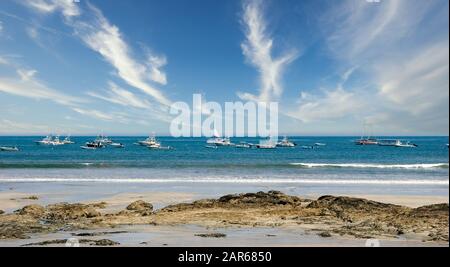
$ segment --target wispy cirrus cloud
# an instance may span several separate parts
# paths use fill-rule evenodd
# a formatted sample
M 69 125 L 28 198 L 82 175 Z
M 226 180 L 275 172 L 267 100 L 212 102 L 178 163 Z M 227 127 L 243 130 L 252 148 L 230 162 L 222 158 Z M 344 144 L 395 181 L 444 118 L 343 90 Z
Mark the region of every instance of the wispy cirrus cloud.
M 79 37 L 87 47 L 100 54 L 106 62 L 115 68 L 118 76 L 130 86 L 140 90 L 151 96 L 160 104 L 168 107 L 172 103 L 153 83 L 167 85 L 167 76 L 161 68 L 167 64 L 167 59 L 163 56 L 156 55 L 146 50 L 147 60 L 138 60 L 133 56 L 133 52 L 129 44 L 125 41 L 122 33 L 116 25 L 111 24 L 101 11 L 90 3 L 86 3 L 86 8 L 82 9 L 80 3 L 76 3 L 71 0 L 42 0 L 36 1 L 31 0 L 26 2 L 27 6 L 39 12 L 46 13 L 51 13 L 60 11 L 64 16 L 64 22 L 69 26 L 73 28 L 75 35 Z
M 68 18 L 71 17 L 80 15 L 81 11 L 77 5 L 76 1 L 72 0 L 26 0 L 22 3 L 28 6 L 39 12 L 46 14 L 47 13 L 52 13 L 56 11 L 61 11 L 64 16 Z
M 88 109 L 75 107 L 76 108 L 72 108 L 72 110 L 78 113 L 89 117 L 107 121 L 114 121 L 115 119 L 115 117 L 110 114 L 108 114 L 104 112 L 92 109 Z
M 99 93 L 93 91 L 86 93 L 90 96 L 115 104 L 122 105 L 122 106 L 138 108 L 142 109 L 146 109 L 150 108 L 151 104 L 147 100 L 140 98 L 131 92 L 122 88 L 118 86 L 113 82 L 109 82 L 109 89 Z
M 282 84 L 282 74 L 286 67 L 298 57 L 298 53 L 295 51 L 284 52 L 278 57 L 273 57 L 274 39 L 268 34 L 267 24 L 263 12 L 263 1 L 257 0 L 245 0 L 243 3 L 243 16 L 242 20 L 245 30 L 246 39 L 241 45 L 243 53 L 250 64 L 257 68 L 260 75 L 260 87 L 258 96 L 248 93 L 238 93 L 239 97 L 246 100 L 268 102 L 274 98 L 279 98 L 283 91 Z
M 340 123 L 335 114 L 341 114 L 340 118 L 353 114 L 367 114 L 360 119 L 383 124 L 383 130 L 398 133 L 411 133 L 416 130 L 422 133 L 448 133 L 449 85 L 448 1 L 413 1 L 404 0 L 373 2 L 348 0 L 340 2 L 324 12 L 321 22 L 325 42 L 328 46 L 332 58 L 337 61 L 337 68 L 348 68 L 350 75 L 357 70 L 358 77 L 363 77 L 368 86 L 345 88 L 339 85 L 336 91 L 315 94 L 312 100 L 300 99 L 299 109 L 305 118 L 312 122 L 320 123 L 322 118 L 336 118 L 336 123 Z M 353 109 L 336 109 L 336 105 L 356 107 Z M 447 31 L 429 31 L 437 28 L 447 28 Z M 358 66 L 354 71 L 348 66 Z M 362 104 L 363 108 L 358 109 L 358 103 Z
M 37 70 L 32 70 L 19 68 L 15 71 L 17 72 L 17 77 L 0 77 L 0 92 L 34 99 L 39 100 L 46 100 L 50 101 L 66 106 L 75 106 L 81 103 L 86 102 L 83 99 L 66 94 L 52 88 L 51 88 L 44 83 L 36 79 Z
M 92 5 L 88 5 L 88 8 L 91 13 L 91 18 L 87 24 L 85 21 L 76 21 L 71 23 L 76 33 L 88 47 L 97 52 L 109 63 L 117 70 L 117 75 L 125 81 L 129 85 L 144 92 L 152 97 L 158 102 L 163 105 L 169 106 L 171 102 L 160 90 L 153 86 L 150 82 L 154 82 L 164 84 L 167 82 L 164 74 L 160 69 L 166 61 L 154 56 L 147 62 L 143 63 L 133 58 L 131 49 L 127 43 L 123 39 L 122 34 L 117 26 L 111 24 L 103 15 L 101 11 Z

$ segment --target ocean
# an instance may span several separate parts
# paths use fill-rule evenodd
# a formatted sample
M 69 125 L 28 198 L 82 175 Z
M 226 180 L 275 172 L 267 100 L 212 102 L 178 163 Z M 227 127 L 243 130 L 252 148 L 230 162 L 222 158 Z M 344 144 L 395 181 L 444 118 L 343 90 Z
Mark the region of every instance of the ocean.
M 92 141 L 95 137 L 71 137 L 77 144 L 54 147 L 40 146 L 33 143 L 44 137 L 0 137 L 0 146 L 18 146 L 21 152 L 0 152 L 0 190 L 4 191 L 14 187 L 29 191 L 53 189 L 57 191 L 76 186 L 113 193 L 129 190 L 140 191 L 164 190 L 177 191 L 201 191 L 212 195 L 229 192 L 243 192 L 275 189 L 303 195 L 338 194 L 355 194 L 434 195 L 449 196 L 449 166 L 448 137 L 386 137 L 386 138 L 407 140 L 418 145 L 418 148 L 404 148 L 373 146 L 357 146 L 352 142 L 359 137 L 293 137 L 289 139 L 299 145 L 294 148 L 280 148 L 273 150 L 248 149 L 229 147 L 214 149 L 205 148 L 206 138 L 183 138 L 161 137 L 157 138 L 165 146 L 171 146 L 173 150 L 152 150 L 133 144 L 146 137 L 111 137 L 112 141 L 123 143 L 125 148 L 108 148 L 91 151 L 79 148 L 87 141 Z M 258 143 L 258 139 L 244 138 L 235 138 L 231 141 L 235 143 L 243 142 Z M 305 149 L 301 146 L 308 146 L 321 142 L 327 144 L 314 149 Z

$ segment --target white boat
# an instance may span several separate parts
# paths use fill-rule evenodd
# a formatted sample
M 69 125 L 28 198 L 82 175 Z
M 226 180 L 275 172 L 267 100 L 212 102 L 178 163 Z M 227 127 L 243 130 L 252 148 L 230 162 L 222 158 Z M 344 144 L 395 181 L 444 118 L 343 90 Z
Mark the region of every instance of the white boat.
M 328 144 L 322 143 L 315 143 L 315 146 L 325 146 Z
M 54 138 L 50 135 L 47 136 L 41 140 L 39 141 L 34 142 L 39 145 L 52 145 L 53 139 Z
M 231 142 L 230 138 L 226 137 L 221 137 L 219 133 L 218 133 L 216 129 L 214 132 L 214 137 L 207 140 L 207 144 L 209 145 L 220 146 L 232 146 L 233 144 Z
M 112 140 L 102 134 L 103 135 L 98 135 L 95 141 L 94 142 L 100 143 L 105 145 L 109 145 L 113 143 Z
M 260 144 L 254 144 L 251 146 L 253 146 L 259 149 L 276 149 L 277 147 L 277 143 L 274 139 L 270 138 L 266 140 L 262 140 L 258 143 Z
M 296 145 L 296 144 L 288 140 L 289 139 L 285 136 L 281 142 L 277 143 L 277 145 L 275 146 L 280 147 L 295 147 Z
M 124 148 L 125 146 L 121 143 L 111 143 L 109 146 L 116 148 Z
M 153 135 L 154 136 L 150 136 L 146 139 L 142 141 L 138 141 L 138 144 L 142 146 L 148 146 L 146 147 L 154 146 L 152 147 L 161 146 L 159 142 L 157 140 L 155 136 Z
M 9 152 L 18 152 L 19 150 L 19 148 L 17 147 L 3 146 L 4 147 L 0 147 L 0 151 Z
M 64 141 L 61 141 L 59 136 L 56 136 L 51 143 L 51 145 L 56 146 L 60 146 L 65 145 Z
M 237 148 L 239 148 L 248 149 L 252 147 L 250 144 L 246 143 L 241 143 L 234 146 Z
M 418 145 L 410 143 L 411 142 L 403 142 L 399 140 L 398 139 L 395 145 L 396 147 L 407 148 L 417 148 L 418 146 Z
M 65 138 L 62 142 L 65 144 L 75 144 L 75 142 L 71 141 L 71 137 L 69 136 L 65 137 Z
M 207 140 L 207 144 L 211 145 L 220 146 L 232 146 L 231 140 L 228 138 L 216 137 Z
M 65 145 L 64 141 L 61 141 L 59 137 L 60 136 L 53 137 L 52 135 L 48 135 L 43 139 L 39 141 L 34 142 L 39 145 L 52 146 L 58 146 Z
M 358 145 L 365 146 L 378 145 L 379 143 L 379 141 L 375 138 L 371 137 L 373 136 L 369 134 L 370 135 L 365 136 L 367 131 L 367 126 L 365 123 L 364 128 L 364 132 L 362 136 L 359 140 L 355 140 L 355 144 Z
M 157 145 L 150 145 L 152 146 L 147 146 L 149 149 L 154 150 L 172 150 L 173 148 L 169 146 L 163 147 L 165 146 Z
M 105 147 L 104 144 L 103 144 L 99 142 L 93 141 L 95 142 L 87 142 L 85 146 L 81 146 L 82 149 L 89 150 L 95 150 L 100 148 L 104 148 Z

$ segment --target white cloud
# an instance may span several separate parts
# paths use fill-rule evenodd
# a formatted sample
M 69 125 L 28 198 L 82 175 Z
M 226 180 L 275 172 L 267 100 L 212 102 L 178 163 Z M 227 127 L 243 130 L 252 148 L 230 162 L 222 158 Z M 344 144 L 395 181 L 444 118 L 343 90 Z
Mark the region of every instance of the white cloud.
M 441 113 L 442 109 L 448 109 L 449 97 L 449 47 L 448 41 L 444 41 L 428 47 L 411 57 L 406 58 L 401 61 L 382 63 L 376 67 L 381 95 L 395 104 L 397 109 L 403 110 L 415 115 L 419 115 L 429 111 Z
M 61 11 L 64 16 L 68 18 L 80 15 L 81 11 L 77 5 L 76 1 L 72 0 L 25 0 L 23 3 L 37 11 L 43 13 L 52 13 L 56 11 Z
M 109 23 L 109 22 L 97 8 L 89 5 L 89 9 L 92 13 L 93 17 L 89 22 L 78 21 L 71 24 L 74 28 L 77 34 L 85 43 L 88 47 L 102 55 L 104 59 L 112 65 L 117 71 L 117 75 L 124 80 L 127 84 L 148 94 L 163 105 L 169 106 L 171 102 L 167 99 L 161 91 L 157 89 L 148 82 L 151 81 L 166 84 L 165 75 L 159 69 L 166 62 L 156 57 L 150 57 L 154 60 L 144 64 L 134 59 L 130 48 L 124 40 L 118 27 Z
M 299 102 L 299 106 L 297 110 L 289 113 L 290 116 L 307 123 L 310 122 L 325 120 L 334 120 L 343 118 L 347 116 L 357 114 L 363 107 L 362 99 L 356 94 L 340 87 L 330 91 L 325 91 L 323 95 L 313 95 L 306 93 L 301 93 L 301 97 Z
M 28 6 L 43 13 L 49 13 L 61 11 L 66 18 L 65 23 L 74 29 L 77 36 L 90 48 L 99 54 L 116 69 L 117 75 L 125 81 L 129 85 L 142 91 L 151 96 L 159 103 L 166 106 L 170 106 L 171 102 L 161 91 L 151 84 L 152 82 L 167 85 L 167 80 L 166 74 L 160 69 L 168 62 L 163 56 L 156 56 L 147 51 L 148 57 L 147 61 L 140 61 L 135 59 L 132 54 L 132 50 L 125 40 L 119 28 L 108 21 L 104 16 L 100 10 L 89 3 L 86 3 L 87 9 L 81 11 L 80 5 L 72 0 L 30 0 L 26 2 Z
M 150 70 L 150 76 L 151 80 L 152 80 L 163 85 L 167 85 L 167 78 L 166 73 L 165 73 L 160 69 L 163 67 L 167 64 L 167 58 L 164 56 L 157 56 L 150 54 L 148 56 L 148 66 Z
M 338 86 L 338 90 L 326 93 L 301 102 L 299 109 L 302 116 L 312 121 L 319 121 L 324 118 L 333 118 L 335 114 L 365 113 L 366 119 L 383 124 L 383 131 L 394 133 L 448 133 L 449 81 L 448 1 L 416 1 L 398 0 L 396 1 L 382 1 L 378 3 L 369 3 L 365 1 L 342 1 L 328 10 L 320 20 L 332 57 L 338 61 L 337 68 L 348 68 L 348 66 L 355 66 L 341 76 L 342 81 Z M 352 90 L 345 90 L 343 85 L 356 70 L 359 78 L 368 84 L 363 87 L 352 86 Z M 362 111 L 357 110 L 359 102 L 365 107 Z M 355 104 L 352 96 L 360 98 Z M 348 107 L 356 105 L 355 111 Z
M 127 106 L 144 109 L 148 109 L 151 106 L 149 102 L 140 98 L 131 92 L 121 88 L 114 83 L 110 82 L 109 85 L 109 90 L 102 93 L 88 92 L 87 94 L 93 97 L 116 104 L 124 106 Z
M 244 54 L 249 63 L 256 67 L 260 74 L 260 95 L 256 96 L 246 93 L 240 93 L 238 96 L 247 100 L 258 100 L 262 102 L 269 102 L 273 97 L 277 98 L 282 94 L 283 90 L 281 82 L 283 72 L 287 65 L 296 59 L 298 55 L 296 52 L 289 52 L 277 57 L 273 57 L 273 44 L 274 40 L 268 35 L 266 22 L 263 15 L 262 6 L 262 1 L 256 0 L 244 1 L 244 10 L 243 21 L 245 28 L 246 40 L 241 46 Z
M 32 70 L 18 69 L 17 71 L 18 77 L 11 78 L 7 77 L 0 77 L 0 92 L 6 93 L 39 100 L 47 100 L 52 101 L 59 104 L 67 106 L 74 106 L 80 103 L 84 102 L 84 100 L 62 93 L 49 87 L 36 79 L 35 78 L 36 70 Z
M 108 121 L 115 121 L 115 117 L 111 115 L 97 110 L 89 109 L 76 108 L 72 108 L 72 110 L 80 114 L 91 117 L 92 118 Z

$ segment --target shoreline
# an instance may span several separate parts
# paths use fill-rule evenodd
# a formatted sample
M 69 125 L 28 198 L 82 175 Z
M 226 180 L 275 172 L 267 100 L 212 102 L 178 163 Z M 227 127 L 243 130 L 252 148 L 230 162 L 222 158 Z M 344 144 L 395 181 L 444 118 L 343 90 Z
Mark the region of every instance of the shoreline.
M 375 238 L 381 240 L 385 246 L 448 246 L 448 198 L 441 196 L 401 196 L 383 195 L 373 196 L 310 197 L 306 198 L 286 195 L 280 192 L 256 193 L 221 196 L 220 198 L 202 199 L 203 195 L 173 192 L 123 193 L 82 201 L 78 204 L 54 204 L 64 202 L 63 194 L 33 195 L 11 191 L 13 192 L 0 192 L 0 209 L 8 212 L 0 216 L 0 246 L 58 246 L 65 245 L 61 242 L 77 234 L 88 236 L 84 245 L 149 246 L 233 246 L 245 244 L 246 237 L 252 241 L 252 246 L 365 246 L 365 240 Z M 106 238 L 112 243 L 91 243 Z M 49 223 L 44 227 L 39 223 L 43 218 Z M 214 234 L 224 234 L 224 237 L 218 237 Z M 130 208 L 132 201 L 136 207 Z M 67 231 L 59 231 L 62 227 Z

